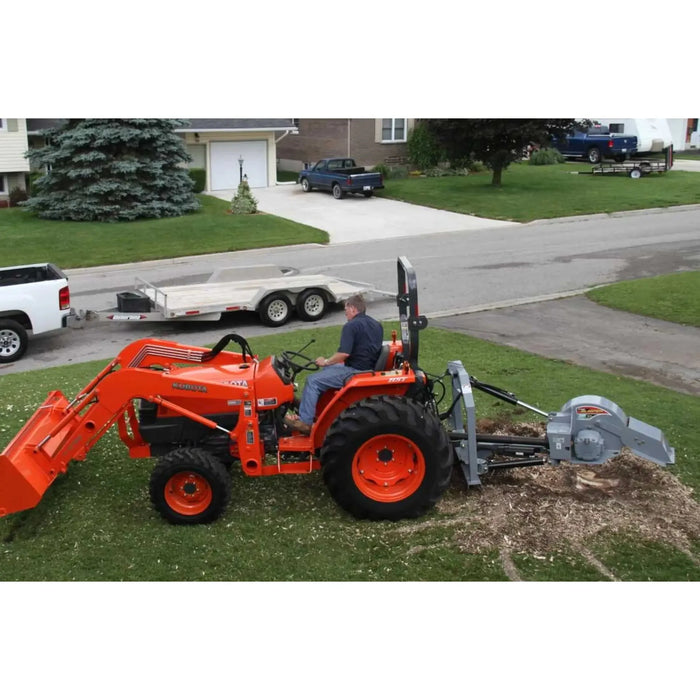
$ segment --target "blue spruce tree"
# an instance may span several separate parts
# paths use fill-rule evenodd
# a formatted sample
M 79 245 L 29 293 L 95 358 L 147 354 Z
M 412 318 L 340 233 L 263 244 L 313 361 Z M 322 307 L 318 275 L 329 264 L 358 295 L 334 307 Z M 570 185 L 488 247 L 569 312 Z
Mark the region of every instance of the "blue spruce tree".
M 45 147 L 30 150 L 27 155 L 36 167 L 48 169 L 46 174 L 36 180 L 34 190 L 24 206 L 41 218 L 80 221 L 119 221 L 184 215 L 200 207 L 193 191 L 193 182 L 183 164 L 191 160 L 185 149 L 183 140 L 174 133 L 174 129 L 187 124 L 184 120 L 161 119 L 73 119 L 43 133 L 48 140 Z

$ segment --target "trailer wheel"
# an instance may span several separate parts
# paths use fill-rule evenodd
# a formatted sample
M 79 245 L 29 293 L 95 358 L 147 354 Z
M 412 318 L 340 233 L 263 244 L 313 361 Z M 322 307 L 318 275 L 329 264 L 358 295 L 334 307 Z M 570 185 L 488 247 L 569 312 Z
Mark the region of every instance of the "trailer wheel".
M 20 359 L 26 352 L 28 345 L 28 336 L 27 332 L 23 326 L 17 322 L 11 319 L 0 318 L 0 363 L 9 363 Z
M 642 170 L 640 168 L 636 167 L 632 169 L 631 169 L 629 173 L 629 177 L 633 179 L 637 179 L 641 178 L 642 174 Z
M 321 452 L 322 474 L 329 492 L 339 505 L 357 518 L 394 520 L 419 517 L 434 505 L 447 487 L 451 474 L 453 455 L 448 438 L 437 417 L 419 404 L 402 396 L 373 396 L 348 407 L 335 421 L 328 432 Z
M 332 187 L 332 194 L 335 199 L 341 199 L 343 198 L 345 194 L 342 189 L 338 183 L 334 183 Z
M 307 193 L 311 191 L 312 189 L 309 180 L 306 178 L 302 178 L 301 183 L 301 188 L 303 192 Z
M 601 160 L 601 154 L 600 149 L 596 147 L 593 147 L 588 150 L 587 155 L 588 161 L 592 164 L 598 164 Z
M 265 298 L 261 303 L 259 309 L 259 315 L 261 320 L 265 325 L 273 327 L 284 325 L 289 319 L 291 314 L 292 308 L 290 301 L 284 294 L 278 293 L 274 293 Z
M 198 524 L 211 522 L 221 515 L 230 499 L 231 493 L 231 477 L 222 462 L 206 451 L 198 448 L 178 448 L 164 456 L 159 460 L 151 475 L 149 488 L 151 500 L 155 508 L 165 519 L 174 524 Z
M 316 289 L 309 289 L 302 292 L 297 298 L 296 307 L 297 315 L 304 321 L 310 322 L 321 319 L 325 314 L 327 310 L 328 304 L 325 294 L 320 290 Z

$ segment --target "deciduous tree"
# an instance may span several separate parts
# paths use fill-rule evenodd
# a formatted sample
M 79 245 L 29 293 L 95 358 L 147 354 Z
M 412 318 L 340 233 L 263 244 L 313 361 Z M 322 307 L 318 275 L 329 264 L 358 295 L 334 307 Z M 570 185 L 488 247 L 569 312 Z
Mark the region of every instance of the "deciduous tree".
M 427 119 L 426 124 L 444 150 L 448 158 L 453 161 L 480 160 L 492 170 L 492 185 L 501 186 L 503 171 L 513 162 L 520 159 L 524 151 L 530 143 L 541 144 L 547 143 L 552 137 L 563 135 L 568 131 L 580 126 L 582 122 L 572 119 Z

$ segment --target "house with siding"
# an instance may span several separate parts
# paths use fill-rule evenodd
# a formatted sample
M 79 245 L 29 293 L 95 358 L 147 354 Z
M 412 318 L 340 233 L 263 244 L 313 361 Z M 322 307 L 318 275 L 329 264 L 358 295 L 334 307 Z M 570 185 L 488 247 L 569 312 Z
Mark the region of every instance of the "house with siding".
M 25 157 L 28 145 L 26 120 L 18 119 L 0 118 L 0 206 L 9 201 L 9 194 L 15 188 L 26 189 L 26 181 L 30 168 L 29 163 Z
M 359 165 L 369 168 L 379 164 L 402 164 L 408 161 L 407 140 L 416 120 L 406 118 L 392 119 L 344 119 L 297 119 L 298 134 L 280 143 L 277 149 L 279 169 L 284 170 L 299 171 L 305 164 L 315 162 L 323 158 L 336 156 L 353 157 Z
M 190 119 L 185 127 L 176 130 L 184 142 L 186 150 L 193 159 L 186 167 L 204 169 L 206 173 L 205 191 L 229 190 L 237 188 L 242 176 L 247 178 L 251 188 L 275 186 L 276 182 L 278 144 L 284 139 L 296 134 L 298 130 L 292 119 Z M 16 187 L 27 190 L 30 164 L 25 155 L 29 148 L 40 147 L 46 143 L 42 131 L 61 123 L 61 119 L 0 119 L 0 201 L 8 202 L 10 192 Z

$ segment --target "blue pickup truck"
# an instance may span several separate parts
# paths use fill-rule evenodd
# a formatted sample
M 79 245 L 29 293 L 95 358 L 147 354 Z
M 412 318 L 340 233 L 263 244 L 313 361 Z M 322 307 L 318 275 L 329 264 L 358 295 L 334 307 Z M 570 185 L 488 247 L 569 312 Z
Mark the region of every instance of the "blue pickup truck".
M 354 159 L 345 157 L 339 158 L 328 158 L 320 160 L 311 167 L 303 169 L 299 174 L 298 181 L 304 192 L 309 192 L 314 189 L 330 191 L 335 199 L 341 199 L 348 193 L 360 193 L 367 197 L 371 197 L 374 191 L 384 187 L 381 173 L 373 172 L 366 172 L 364 168 L 356 165 Z
M 610 133 L 607 127 L 600 125 L 590 126 L 587 131 L 575 131 L 562 138 L 556 139 L 552 144 L 563 155 L 568 158 L 586 159 L 593 164 L 599 163 L 604 159 L 610 159 L 620 162 L 632 157 L 636 154 L 638 147 L 638 141 L 636 136 L 616 133 Z

